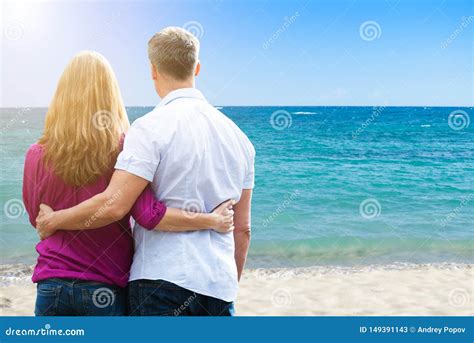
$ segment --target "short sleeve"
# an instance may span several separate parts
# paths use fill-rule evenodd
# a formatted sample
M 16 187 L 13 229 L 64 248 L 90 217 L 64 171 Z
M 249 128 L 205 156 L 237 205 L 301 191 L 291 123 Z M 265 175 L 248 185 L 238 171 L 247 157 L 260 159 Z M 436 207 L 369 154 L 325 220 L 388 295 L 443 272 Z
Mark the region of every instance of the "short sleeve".
M 255 150 L 252 144 L 248 140 L 248 158 L 247 169 L 244 180 L 243 185 L 243 189 L 253 189 L 255 185 Z
M 153 132 L 148 128 L 138 119 L 132 126 L 126 135 L 122 152 L 118 156 L 117 161 L 115 165 L 115 169 L 123 170 L 147 180 L 147 181 L 152 182 L 157 168 L 160 161 L 160 155 L 158 143 L 154 136 Z
M 137 223 L 141 225 L 144 228 L 150 230 L 154 230 L 164 216 L 167 209 L 165 205 L 157 199 L 156 199 L 152 190 L 149 184 L 138 198 L 131 209 L 130 213 Z
M 31 225 L 35 227 L 36 225 L 36 218 L 39 212 L 39 206 L 41 202 L 42 186 L 42 182 L 40 182 L 40 175 L 43 170 L 41 160 L 43 151 L 41 146 L 37 144 L 33 144 L 27 152 L 24 165 L 23 184 L 22 193 L 23 203 L 28 214 Z

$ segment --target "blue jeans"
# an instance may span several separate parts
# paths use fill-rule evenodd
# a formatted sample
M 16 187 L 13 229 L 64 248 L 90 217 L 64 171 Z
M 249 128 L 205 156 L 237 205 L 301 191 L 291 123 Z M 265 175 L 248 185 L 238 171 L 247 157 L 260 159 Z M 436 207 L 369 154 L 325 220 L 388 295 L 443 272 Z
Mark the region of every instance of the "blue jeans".
M 102 283 L 82 280 L 53 278 L 41 281 L 37 284 L 37 294 L 35 312 L 35 316 L 122 316 L 127 315 L 126 310 L 127 306 L 126 296 L 127 298 L 126 289 Z
M 234 312 L 233 302 L 226 302 L 222 300 L 193 292 L 170 282 L 162 280 L 146 280 L 142 279 L 133 281 L 129 283 L 129 315 L 134 316 L 232 316 Z

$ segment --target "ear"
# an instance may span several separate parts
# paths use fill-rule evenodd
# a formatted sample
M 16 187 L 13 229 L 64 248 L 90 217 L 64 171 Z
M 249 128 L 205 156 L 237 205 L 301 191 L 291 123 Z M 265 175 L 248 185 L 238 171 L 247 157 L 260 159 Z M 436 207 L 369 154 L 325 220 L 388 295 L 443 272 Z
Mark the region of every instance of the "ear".
M 195 73 L 194 75 L 197 76 L 199 75 L 201 67 L 199 60 L 196 66 Z
M 157 80 L 157 70 L 155 66 L 151 63 L 150 64 L 152 78 L 153 80 Z

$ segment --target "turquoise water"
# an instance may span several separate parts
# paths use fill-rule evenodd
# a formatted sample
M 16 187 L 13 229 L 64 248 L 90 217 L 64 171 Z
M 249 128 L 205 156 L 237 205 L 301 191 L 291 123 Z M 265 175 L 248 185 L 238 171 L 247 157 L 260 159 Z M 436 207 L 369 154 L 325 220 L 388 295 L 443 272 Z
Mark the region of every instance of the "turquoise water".
M 221 110 L 236 122 L 251 139 L 257 149 L 256 178 L 253 207 L 253 239 L 248 263 L 250 267 L 328 265 L 347 265 L 404 262 L 474 262 L 474 123 L 468 123 L 474 116 L 473 108 L 374 107 L 225 107 Z M 14 211 L 15 198 L 20 200 L 24 151 L 39 137 L 46 108 L 18 109 L 1 109 L 1 154 L 2 160 L 0 250 L 3 263 L 32 263 L 35 258 L 34 246 L 37 238 L 24 213 Z M 127 110 L 132 121 L 151 109 L 146 107 L 132 107 Z

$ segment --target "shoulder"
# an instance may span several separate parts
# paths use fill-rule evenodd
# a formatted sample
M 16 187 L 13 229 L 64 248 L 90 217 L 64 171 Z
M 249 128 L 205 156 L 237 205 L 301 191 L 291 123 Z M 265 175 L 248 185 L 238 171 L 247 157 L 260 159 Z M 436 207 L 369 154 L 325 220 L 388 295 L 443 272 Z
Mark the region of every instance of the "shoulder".
M 229 128 L 233 131 L 237 138 L 240 144 L 241 145 L 245 148 L 246 152 L 251 156 L 255 155 L 255 149 L 252 143 L 248 137 L 236 123 L 219 110 L 215 109 L 215 111 L 219 113 L 221 117 L 223 117 L 229 126 Z
M 132 123 L 131 128 L 137 130 L 142 130 L 145 132 L 154 132 L 160 128 L 160 125 L 163 125 L 163 121 L 168 122 L 168 120 L 177 117 L 173 115 L 172 116 L 173 112 L 166 106 L 157 106 L 151 111 L 147 113 L 141 117 L 137 119 Z
M 128 152 L 132 151 L 137 152 L 137 150 L 146 151 L 157 151 L 163 144 L 163 138 L 169 130 L 164 129 L 164 125 L 169 121 L 163 119 L 162 114 L 163 110 L 159 107 L 157 107 L 134 121 L 130 127 L 124 138 L 123 151 Z
M 131 136 L 135 139 L 151 138 L 151 137 L 155 136 L 155 131 L 157 119 L 155 118 L 156 114 L 156 108 L 139 118 L 136 119 L 131 125 L 128 131 L 125 136 L 125 143 L 130 140 Z
M 27 158 L 39 158 L 43 155 L 44 151 L 44 146 L 38 143 L 33 143 L 28 149 L 26 153 Z
M 43 157 L 45 149 L 44 146 L 37 143 L 35 143 L 30 146 L 26 153 L 26 155 L 24 163 L 24 167 L 26 172 L 30 171 L 35 170 L 38 168 L 43 168 Z

